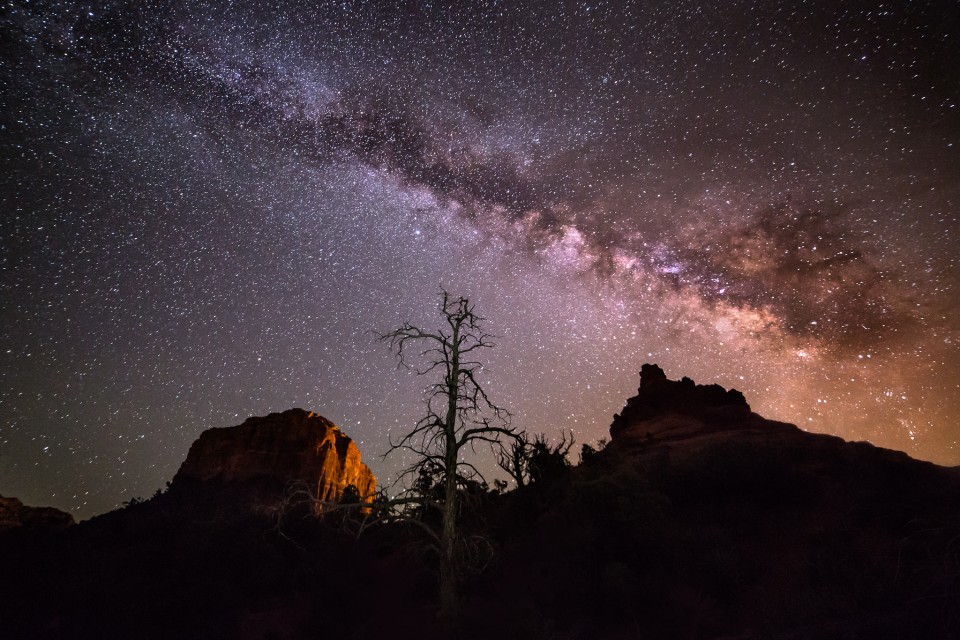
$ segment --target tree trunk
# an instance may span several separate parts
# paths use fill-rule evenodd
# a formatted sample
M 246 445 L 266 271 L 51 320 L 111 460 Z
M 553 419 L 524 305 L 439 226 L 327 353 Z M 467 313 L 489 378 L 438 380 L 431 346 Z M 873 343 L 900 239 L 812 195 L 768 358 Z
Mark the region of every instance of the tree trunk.
M 455 327 L 452 341 L 454 345 L 447 383 L 448 403 L 447 413 L 445 417 L 445 497 L 443 507 L 441 542 L 440 577 L 440 597 L 441 617 L 449 620 L 455 617 L 458 609 L 458 579 L 455 555 L 457 504 L 457 461 L 458 448 L 456 427 L 460 371 L 459 366 L 458 327 Z
M 451 620 L 456 614 L 458 606 L 457 571 L 455 555 L 457 500 L 457 482 L 456 473 L 447 473 L 445 480 L 445 497 L 443 508 L 441 543 L 440 574 L 440 595 L 441 617 Z M 447 469 L 456 469 L 456 447 L 447 446 Z

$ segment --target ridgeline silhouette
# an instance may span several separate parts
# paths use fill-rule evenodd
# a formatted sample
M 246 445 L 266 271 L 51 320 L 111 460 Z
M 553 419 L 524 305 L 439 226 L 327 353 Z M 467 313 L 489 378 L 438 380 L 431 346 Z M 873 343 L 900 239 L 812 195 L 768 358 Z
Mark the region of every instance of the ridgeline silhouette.
M 864 443 L 851 443 L 757 416 L 739 392 L 668 379 L 658 367 L 645 364 L 639 390 L 612 422 L 610 443 L 600 450 L 587 446 L 580 465 L 564 464 L 512 491 L 483 490 L 458 521 L 464 534 L 481 529 L 495 552 L 484 570 L 461 581 L 459 612 L 453 629 L 437 620 L 437 556 L 424 554 L 419 529 L 401 521 L 371 527 L 359 538 L 343 528 L 342 513 L 288 519 L 278 528 L 277 509 L 282 496 L 255 489 L 254 483 L 192 478 L 146 500 L 66 528 L 41 532 L 14 526 L 0 537 L 0 633 L 6 638 L 372 638 L 573 638 L 956 638 L 960 627 L 960 473 Z M 565 442 L 546 451 L 570 451 Z

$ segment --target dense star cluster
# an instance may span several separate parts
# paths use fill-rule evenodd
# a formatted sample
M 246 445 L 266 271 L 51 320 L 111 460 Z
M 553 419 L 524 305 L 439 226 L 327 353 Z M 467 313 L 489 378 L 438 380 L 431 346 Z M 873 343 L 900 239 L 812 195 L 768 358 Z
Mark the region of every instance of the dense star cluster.
M 636 389 L 640 364 L 658 361 L 672 378 L 684 375 L 742 390 L 756 412 L 809 429 L 872 442 L 944 464 L 960 464 L 960 317 L 957 313 L 960 201 L 960 9 L 952 2 L 721 1 L 538 3 L 191 2 L 7 2 L 0 14 L 0 163 L 0 493 L 90 516 L 163 486 L 201 430 L 296 406 L 318 411 L 354 438 L 383 482 L 403 464 L 375 458 L 418 418 L 423 381 L 402 370 L 372 335 L 408 322 L 435 323 L 439 289 L 470 297 L 499 339 L 485 370 L 490 395 L 513 412 L 515 426 L 554 436 L 572 430 L 580 443 L 604 437 L 613 414 Z

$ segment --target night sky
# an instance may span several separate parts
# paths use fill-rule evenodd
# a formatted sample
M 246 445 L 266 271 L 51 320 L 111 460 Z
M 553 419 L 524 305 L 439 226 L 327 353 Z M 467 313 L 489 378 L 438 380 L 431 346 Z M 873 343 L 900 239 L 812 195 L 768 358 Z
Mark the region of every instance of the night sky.
M 484 371 L 490 396 L 513 412 L 515 426 L 554 437 L 571 429 L 580 443 L 606 437 L 612 416 L 635 391 L 643 362 L 658 362 L 669 375 L 741 389 L 756 412 L 815 431 L 868 441 L 943 464 L 960 465 L 960 5 L 954 2 L 680 0 L 626 4 L 485 2 L 468 9 L 443 3 L 268 2 L 5 2 L 0 17 L 0 493 L 88 517 L 164 486 L 202 430 L 293 407 L 317 410 L 355 439 L 380 481 L 388 481 L 404 460 L 379 460 L 389 441 L 417 420 L 424 380 L 395 368 L 395 358 L 373 335 L 410 322 L 434 327 L 440 287 L 473 300 L 498 340 Z

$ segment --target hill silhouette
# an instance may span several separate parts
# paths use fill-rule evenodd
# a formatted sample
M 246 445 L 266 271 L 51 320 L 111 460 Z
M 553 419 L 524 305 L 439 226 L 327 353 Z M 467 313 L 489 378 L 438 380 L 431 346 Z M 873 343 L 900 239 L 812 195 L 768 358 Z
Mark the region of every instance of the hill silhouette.
M 465 602 L 456 638 L 955 638 L 960 629 L 960 473 L 867 444 L 812 433 L 756 415 L 739 392 L 668 379 L 656 365 L 644 365 L 639 391 L 613 420 L 610 444 L 575 467 L 561 469 L 520 490 L 480 495 L 464 523 L 465 531 L 483 532 L 494 552 L 464 587 Z M 42 532 L 13 529 L 0 538 L 0 633 L 7 638 L 74 638 L 441 638 L 448 632 L 435 621 L 435 560 L 424 552 L 415 529 L 403 524 L 375 527 L 359 538 L 343 530 L 336 514 L 324 519 L 305 513 L 277 522 L 276 478 L 192 479 L 175 481 L 166 493 L 61 530 Z

